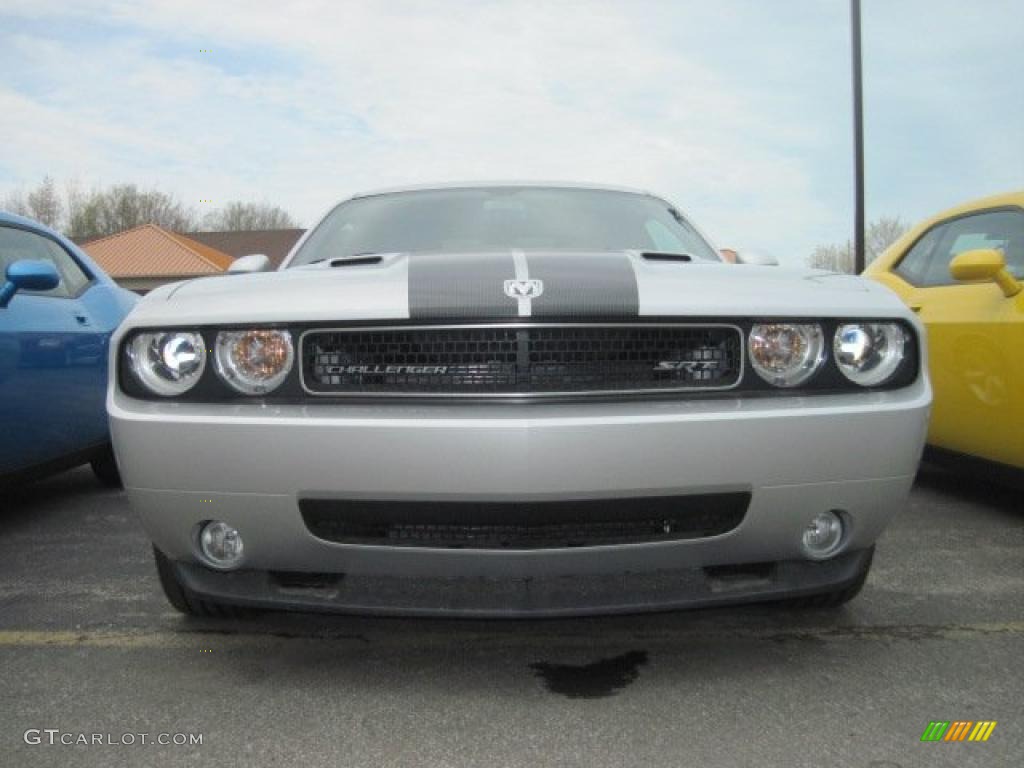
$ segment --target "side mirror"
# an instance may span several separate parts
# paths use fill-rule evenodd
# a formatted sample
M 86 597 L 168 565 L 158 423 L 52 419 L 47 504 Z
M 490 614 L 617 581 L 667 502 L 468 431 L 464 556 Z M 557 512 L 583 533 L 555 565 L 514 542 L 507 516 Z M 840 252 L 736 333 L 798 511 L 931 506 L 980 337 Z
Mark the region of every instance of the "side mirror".
M 950 272 L 953 278 L 959 281 L 971 281 L 992 280 L 996 282 L 1006 297 L 1014 296 L 1022 291 L 1022 284 L 1012 276 L 1006 268 L 1005 259 L 1001 252 L 994 249 L 976 249 L 963 252 L 956 256 L 950 264 Z
M 764 252 L 755 250 L 744 250 L 742 251 L 733 251 L 736 255 L 736 263 L 740 264 L 762 266 L 779 266 L 779 261 L 773 256 Z
M 264 272 L 270 270 L 270 260 L 265 254 L 252 254 L 240 257 L 233 262 L 229 267 L 227 273 L 251 273 Z
M 44 291 L 52 289 L 58 286 L 61 278 L 55 267 L 51 262 L 40 260 L 21 260 L 11 263 L 6 269 L 6 281 L 0 289 L 0 308 L 5 308 L 18 290 L 37 291 Z

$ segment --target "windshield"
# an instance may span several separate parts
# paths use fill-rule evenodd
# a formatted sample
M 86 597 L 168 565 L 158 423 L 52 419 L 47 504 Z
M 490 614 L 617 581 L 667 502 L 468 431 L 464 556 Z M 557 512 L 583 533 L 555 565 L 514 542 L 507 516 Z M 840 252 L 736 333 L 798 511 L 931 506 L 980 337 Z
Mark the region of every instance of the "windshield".
M 498 187 L 424 190 L 377 195 L 351 200 L 335 208 L 307 239 L 289 266 L 299 266 L 323 260 L 362 254 L 400 252 L 432 252 L 459 253 L 508 250 L 615 251 L 632 249 L 690 255 L 695 259 L 719 261 L 717 253 L 678 212 L 661 199 L 637 193 L 586 189 L 528 187 Z

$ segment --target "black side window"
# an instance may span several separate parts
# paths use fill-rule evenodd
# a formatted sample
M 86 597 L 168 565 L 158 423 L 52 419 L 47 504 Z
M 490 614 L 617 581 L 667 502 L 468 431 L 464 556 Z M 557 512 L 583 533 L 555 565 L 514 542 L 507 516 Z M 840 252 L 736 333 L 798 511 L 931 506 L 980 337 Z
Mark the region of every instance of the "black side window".
M 936 246 L 941 239 L 946 225 L 940 224 L 930 230 L 915 243 L 898 264 L 895 271 L 910 283 L 917 286 L 924 284 L 924 280 L 936 251 Z
M 1016 210 L 1001 210 L 986 212 L 957 218 L 941 226 L 940 237 L 924 260 L 923 268 L 912 277 L 910 273 L 905 273 L 911 282 L 920 286 L 933 286 L 956 284 L 949 271 L 951 261 L 958 255 L 966 251 L 977 249 L 994 249 L 1002 252 L 1010 272 L 1019 278 L 1024 277 L 1024 212 Z M 914 248 L 900 264 L 898 270 L 903 273 L 904 263 L 908 261 L 913 253 Z
M 54 265 L 61 277 L 60 283 L 53 289 L 43 292 L 31 292 L 32 294 L 59 297 L 76 297 L 90 283 L 90 278 L 70 255 L 58 244 L 50 239 L 34 233 L 11 227 L 0 227 L 0 272 L 5 274 L 8 266 L 15 261 L 27 259 L 48 261 Z
M 1000 210 L 969 216 L 950 222 L 940 248 L 947 260 L 947 270 L 943 279 L 948 283 L 953 282 L 948 270 L 948 264 L 954 257 L 968 250 L 981 249 L 994 249 L 1002 252 L 1006 261 L 1008 269 L 1017 278 L 1024 277 L 1024 211 L 1014 210 Z

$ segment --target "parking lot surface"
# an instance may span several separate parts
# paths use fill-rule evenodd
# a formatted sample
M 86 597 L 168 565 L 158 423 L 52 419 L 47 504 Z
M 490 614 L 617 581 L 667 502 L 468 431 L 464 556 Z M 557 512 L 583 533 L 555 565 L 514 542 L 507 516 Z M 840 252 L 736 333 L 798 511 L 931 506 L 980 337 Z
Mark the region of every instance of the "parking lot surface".
M 75 470 L 4 498 L 0 518 L 0 766 L 154 765 L 513 766 L 1018 766 L 1024 753 L 1024 513 L 1018 492 L 923 470 L 908 507 L 881 538 L 869 582 L 858 599 L 841 609 L 798 612 L 767 606 L 593 619 L 497 622 L 274 615 L 232 622 L 187 619 L 172 610 L 159 591 L 147 541 L 123 494 L 100 489 L 87 470 Z M 997 721 L 987 743 L 921 743 L 922 731 L 933 721 Z M 202 745 L 152 745 L 161 734 L 201 735 Z

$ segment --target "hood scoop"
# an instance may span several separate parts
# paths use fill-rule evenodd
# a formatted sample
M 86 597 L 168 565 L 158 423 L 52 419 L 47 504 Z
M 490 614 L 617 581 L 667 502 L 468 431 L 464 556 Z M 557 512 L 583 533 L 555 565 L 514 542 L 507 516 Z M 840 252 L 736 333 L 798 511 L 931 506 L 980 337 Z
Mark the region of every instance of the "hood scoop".
M 347 257 L 341 257 L 328 260 L 327 264 L 330 268 L 334 268 L 380 264 L 384 258 L 380 255 L 365 255 L 367 256 Z
M 641 252 L 641 257 L 647 261 L 666 262 L 690 262 L 694 260 L 690 255 L 682 253 L 658 252 Z

